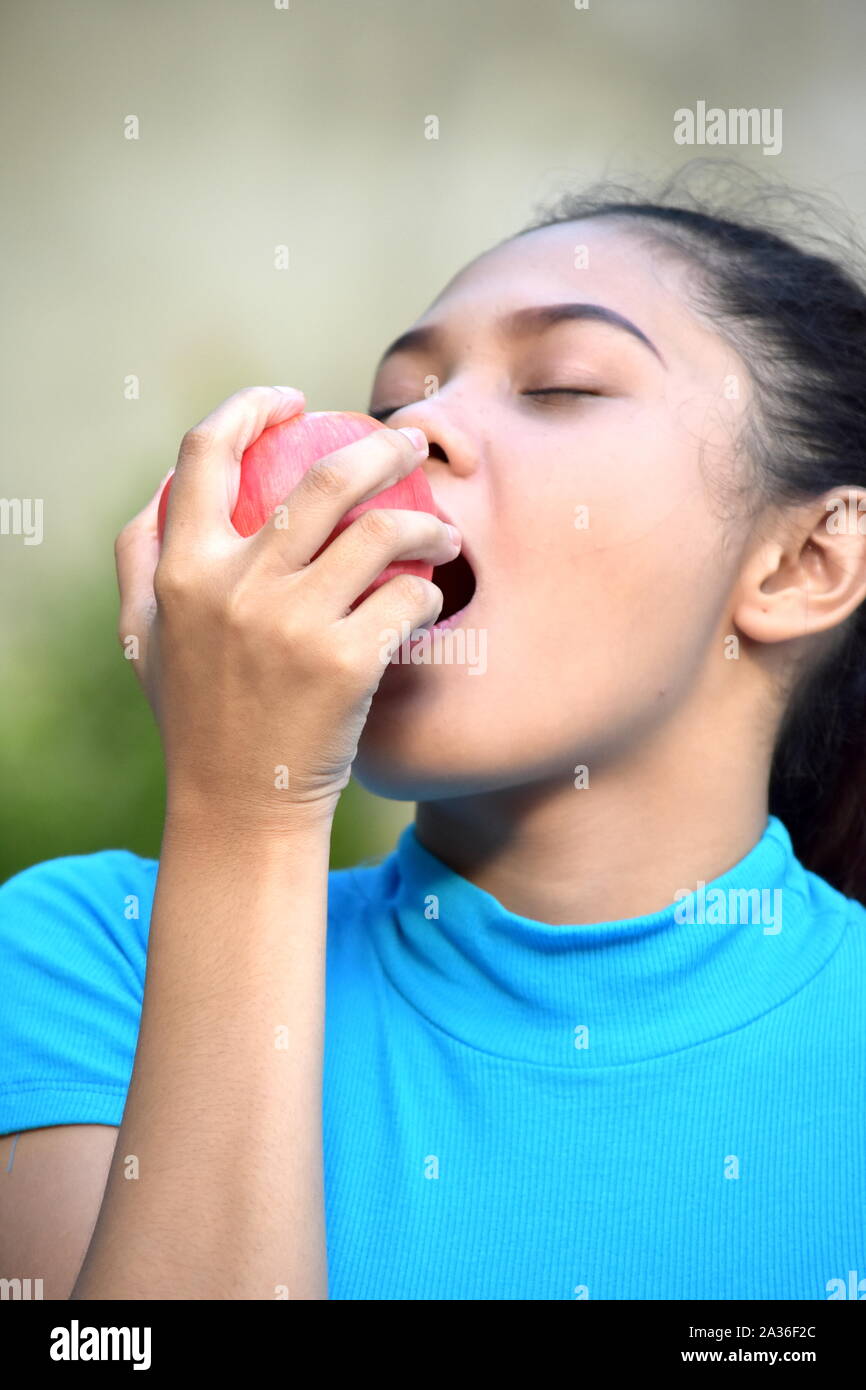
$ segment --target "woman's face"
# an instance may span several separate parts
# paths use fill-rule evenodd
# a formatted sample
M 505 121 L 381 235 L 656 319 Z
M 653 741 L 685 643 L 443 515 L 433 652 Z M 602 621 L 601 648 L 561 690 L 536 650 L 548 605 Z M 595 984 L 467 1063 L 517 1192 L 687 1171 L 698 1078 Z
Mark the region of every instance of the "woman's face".
M 747 397 L 747 372 L 730 347 L 689 309 L 682 265 L 649 249 L 644 231 L 630 232 L 612 221 L 589 220 L 540 229 L 488 251 L 458 274 L 412 329 L 425 331 L 382 359 L 374 382 L 369 409 L 392 426 L 419 425 L 431 444 L 425 467 L 437 505 L 461 530 L 477 586 L 469 605 L 424 662 L 392 662 L 386 669 L 363 732 L 354 771 L 368 789 L 391 797 L 425 800 L 559 779 L 571 786 L 575 767 L 637 757 L 646 741 L 713 698 L 714 674 L 721 671 L 739 548 L 724 545 L 727 525 L 705 480 L 731 474 L 733 438 Z

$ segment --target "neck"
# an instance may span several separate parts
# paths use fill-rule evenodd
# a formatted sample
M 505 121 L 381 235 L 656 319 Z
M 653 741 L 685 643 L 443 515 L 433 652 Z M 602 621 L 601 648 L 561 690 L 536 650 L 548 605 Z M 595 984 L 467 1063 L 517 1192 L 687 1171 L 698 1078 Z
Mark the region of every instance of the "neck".
M 706 723 L 696 719 L 692 738 L 680 718 L 674 731 L 664 728 L 627 766 L 590 766 L 590 787 L 575 789 L 573 776 L 464 797 L 418 803 L 415 829 L 420 843 L 456 872 L 497 899 L 510 912 L 554 925 L 613 921 L 657 912 L 671 903 L 678 889 L 694 890 L 699 880 L 711 881 L 743 858 L 762 836 L 767 823 L 770 750 L 756 747 L 754 734 L 747 740 L 740 730 L 707 738 Z

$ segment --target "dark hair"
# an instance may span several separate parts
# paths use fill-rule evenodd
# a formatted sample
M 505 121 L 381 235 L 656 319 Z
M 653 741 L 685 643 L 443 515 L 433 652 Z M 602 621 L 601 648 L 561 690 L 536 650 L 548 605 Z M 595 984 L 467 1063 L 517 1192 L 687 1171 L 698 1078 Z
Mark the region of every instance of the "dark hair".
M 765 504 L 795 503 L 852 487 L 866 488 L 866 294 L 861 287 L 863 251 L 847 217 L 827 199 L 801 193 L 725 158 L 691 161 L 652 195 L 636 185 L 606 182 L 559 198 L 516 235 L 561 222 L 598 217 L 640 220 L 653 244 L 674 252 L 695 271 L 694 301 L 749 367 L 754 396 L 739 442 L 747 464 L 740 492 L 757 515 Z M 842 625 L 829 650 L 816 643 L 817 658 L 794 680 L 773 749 L 768 808 L 786 824 L 799 860 L 846 895 L 866 902 L 866 604 L 861 604 Z

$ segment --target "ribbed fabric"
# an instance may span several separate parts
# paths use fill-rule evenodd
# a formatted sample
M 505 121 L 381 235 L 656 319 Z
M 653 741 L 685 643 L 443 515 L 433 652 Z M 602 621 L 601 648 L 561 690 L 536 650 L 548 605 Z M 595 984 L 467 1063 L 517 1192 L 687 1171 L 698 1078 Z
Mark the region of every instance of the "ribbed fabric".
M 785 825 L 772 816 L 759 843 L 729 871 L 660 912 L 617 922 L 555 927 L 510 913 L 427 851 L 410 825 L 383 863 L 330 874 L 323 1118 L 330 1295 L 332 1299 L 819 1299 L 866 1296 L 866 911 L 797 863 Z M 0 1132 L 71 1122 L 120 1123 L 136 1043 L 156 862 L 115 850 L 36 864 L 0 889 Z

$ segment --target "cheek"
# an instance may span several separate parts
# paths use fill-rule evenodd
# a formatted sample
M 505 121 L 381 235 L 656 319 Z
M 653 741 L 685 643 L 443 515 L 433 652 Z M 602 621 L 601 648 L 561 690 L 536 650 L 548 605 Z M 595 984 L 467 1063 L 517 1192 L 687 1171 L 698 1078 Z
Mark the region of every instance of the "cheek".
M 506 476 L 513 485 L 500 500 L 497 533 L 501 552 L 543 588 L 568 590 L 569 582 L 594 569 L 601 573 L 633 564 L 628 553 L 634 550 L 651 557 L 654 547 L 675 543 L 703 490 L 694 443 L 656 412 L 636 408 L 617 411 L 614 428 L 610 418 L 575 432 L 573 444 L 556 439 L 545 449 L 536 442 L 530 454 L 534 461 L 530 468 L 522 458 L 513 460 Z
M 708 505 L 693 440 L 646 413 L 634 411 L 613 445 L 608 431 L 587 432 L 567 458 L 561 448 L 541 474 L 526 475 L 519 495 L 503 510 L 510 523 L 498 533 L 516 582 L 503 586 L 509 601 L 506 627 L 511 662 L 523 656 L 536 673 L 540 664 L 563 675 L 571 653 L 582 653 L 597 672 L 602 651 L 607 669 L 620 670 L 639 660 L 644 667 L 661 669 L 704 630 L 703 608 L 715 614 L 713 588 L 721 582 L 710 558 L 716 553 L 719 525 Z
M 673 415 L 666 409 L 623 405 L 614 422 L 601 424 L 584 438 L 580 453 L 573 457 L 570 468 L 559 470 L 561 486 L 575 502 L 585 503 L 584 534 L 588 548 L 598 550 L 635 544 L 659 528 L 670 530 L 677 527 L 684 507 L 688 508 L 704 490 L 699 466 L 697 437 L 677 425 Z

